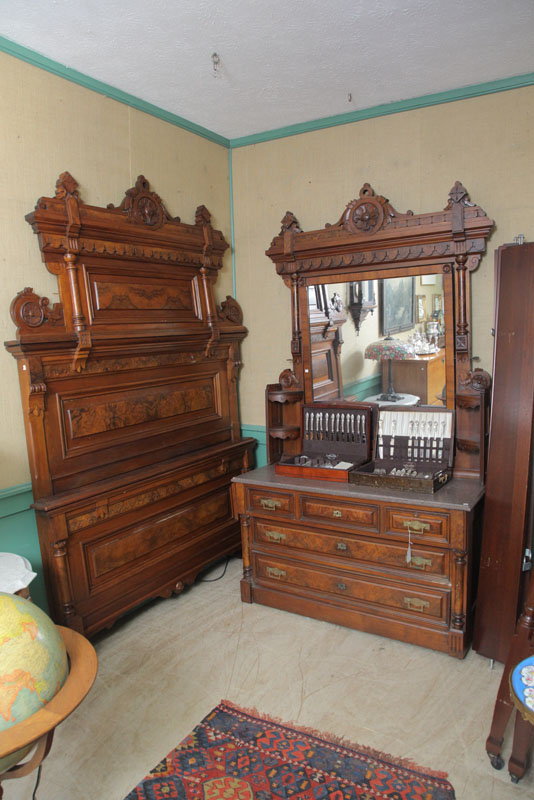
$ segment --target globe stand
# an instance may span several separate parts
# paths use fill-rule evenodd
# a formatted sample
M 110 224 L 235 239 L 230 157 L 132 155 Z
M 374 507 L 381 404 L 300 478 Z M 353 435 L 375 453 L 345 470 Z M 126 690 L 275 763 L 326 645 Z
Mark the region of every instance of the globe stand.
M 16 725 L 0 732 L 0 759 L 21 749 L 36 748 L 29 761 L 14 765 L 0 776 L 0 800 L 3 796 L 2 781 L 24 777 L 40 765 L 49 753 L 52 744 L 55 728 L 71 714 L 83 700 L 93 685 L 97 671 L 97 655 L 91 643 L 80 634 L 68 628 L 56 626 L 64 642 L 69 660 L 69 672 L 63 686 L 53 698 L 41 709 Z

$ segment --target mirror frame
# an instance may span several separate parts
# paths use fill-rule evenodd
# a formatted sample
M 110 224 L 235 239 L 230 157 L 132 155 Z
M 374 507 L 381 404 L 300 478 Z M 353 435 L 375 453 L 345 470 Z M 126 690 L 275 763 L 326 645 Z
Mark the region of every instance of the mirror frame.
M 337 222 L 318 230 L 302 231 L 294 213 L 287 211 L 282 221 L 282 228 L 266 252 L 291 292 L 292 333 L 291 348 L 293 368 L 282 371 L 278 383 L 267 386 L 267 449 L 269 463 L 279 460 L 282 455 L 294 455 L 302 451 L 301 426 L 301 405 L 313 402 L 313 388 L 309 332 L 308 285 L 374 280 L 378 278 L 439 273 L 444 277 L 446 344 L 447 406 L 456 411 L 456 450 L 454 475 L 484 479 L 487 446 L 490 376 L 485 370 L 472 369 L 470 321 L 471 311 L 471 274 L 478 266 L 494 223 L 481 207 L 472 203 L 464 186 L 457 180 L 449 194 L 446 207 L 441 211 L 418 214 L 397 212 L 384 196 L 377 195 L 368 183 L 364 184 L 357 198 L 348 203 Z

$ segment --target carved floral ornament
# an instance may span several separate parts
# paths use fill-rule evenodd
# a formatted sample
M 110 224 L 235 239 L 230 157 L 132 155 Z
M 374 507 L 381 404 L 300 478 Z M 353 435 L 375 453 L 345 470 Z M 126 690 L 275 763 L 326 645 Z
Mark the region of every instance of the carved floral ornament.
M 146 225 L 154 229 L 160 228 L 166 222 L 180 223 L 180 217 L 171 217 L 160 198 L 155 192 L 151 192 L 149 182 L 143 175 L 139 175 L 134 186 L 126 191 L 125 196 L 119 207 L 127 216 L 129 222 Z M 115 210 L 114 204 L 108 204 L 107 209 Z

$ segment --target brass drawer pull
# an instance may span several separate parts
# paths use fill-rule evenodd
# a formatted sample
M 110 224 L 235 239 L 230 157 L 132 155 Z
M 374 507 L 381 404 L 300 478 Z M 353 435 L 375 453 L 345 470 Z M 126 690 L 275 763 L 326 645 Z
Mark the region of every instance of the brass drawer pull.
M 403 520 L 403 526 L 415 532 L 430 531 L 430 523 L 426 523 L 419 520 Z
M 409 566 L 413 568 L 423 570 L 427 567 L 432 568 L 432 560 L 430 559 L 419 556 L 412 556 Z
M 266 537 L 269 541 L 281 543 L 287 539 L 286 534 L 275 530 L 269 530 L 265 532 Z
M 260 498 L 260 504 L 264 509 L 271 510 L 275 510 L 281 507 L 281 500 L 276 500 L 269 498 Z
M 348 548 L 347 544 L 341 541 L 340 541 L 336 543 L 336 550 L 341 551 L 346 551 L 349 549 Z
M 346 584 L 342 582 L 338 582 L 336 586 L 340 591 L 345 591 L 347 590 L 347 586 Z
M 423 612 L 426 609 L 430 607 L 429 601 L 425 601 L 419 598 L 404 597 L 404 602 L 407 607 L 411 610 Z
M 285 571 L 278 568 L 268 567 L 267 567 L 266 571 L 268 576 L 274 578 L 279 579 L 287 576 Z
M 340 518 L 342 517 L 342 513 L 340 510 L 334 509 L 332 513 L 333 515 L 333 517 Z

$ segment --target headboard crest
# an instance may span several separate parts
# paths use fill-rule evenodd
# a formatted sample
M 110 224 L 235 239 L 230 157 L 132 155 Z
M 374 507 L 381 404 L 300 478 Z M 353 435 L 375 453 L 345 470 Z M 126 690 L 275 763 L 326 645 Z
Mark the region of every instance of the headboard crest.
M 126 191 L 124 199 L 118 208 L 126 214 L 128 221 L 137 224 L 143 224 L 155 229 L 162 227 L 167 222 L 180 223 L 180 217 L 171 217 L 157 193 L 150 191 L 150 184 L 143 175 L 139 175 L 134 186 Z M 111 210 L 115 209 L 114 204 L 108 204 L 107 208 Z
M 375 193 L 369 183 L 364 183 L 359 193 L 359 198 L 352 200 L 347 206 L 341 217 L 335 225 L 326 224 L 324 228 L 343 228 L 351 233 L 356 234 L 370 235 L 384 227 L 395 217 L 402 217 L 413 216 L 413 211 L 408 211 L 404 214 L 399 214 L 390 204 L 388 199 Z

